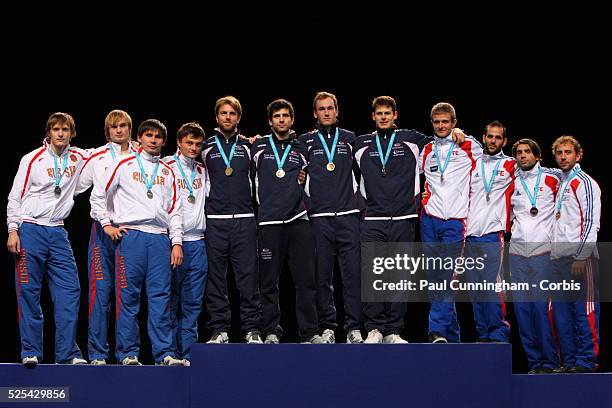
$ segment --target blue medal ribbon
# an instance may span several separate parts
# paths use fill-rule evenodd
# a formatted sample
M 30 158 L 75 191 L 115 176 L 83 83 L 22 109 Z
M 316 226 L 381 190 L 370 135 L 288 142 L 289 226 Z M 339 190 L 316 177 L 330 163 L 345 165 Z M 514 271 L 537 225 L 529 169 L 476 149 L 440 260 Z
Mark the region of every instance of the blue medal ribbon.
M 381 141 L 377 131 L 376 136 L 376 143 L 379 156 L 382 166 L 383 175 L 387 174 L 385 170 L 386 169 L 386 165 L 389 159 L 396 135 L 396 132 L 394 131 L 391 136 L 387 148 L 386 152 L 383 156 Z
M 193 189 L 193 183 L 197 174 L 196 173 L 196 165 L 194 161 L 190 178 L 189 183 L 187 183 L 188 180 L 178 157 L 175 153 L 174 158 L 181 175 L 185 181 L 190 194 L 190 196 L 194 196 Z
M 539 187 L 541 178 L 541 176 L 543 172 L 541 168 L 537 169 L 539 170 L 537 176 L 536 183 L 533 189 L 533 195 L 531 194 L 527 185 L 522 176 L 519 173 L 519 178 L 522 184 L 523 188 L 529 199 L 532 207 L 537 209 L 536 202 L 537 204 L 537 192 L 539 191 Z
M 582 170 L 579 168 L 574 168 L 568 177 L 566 181 L 562 186 L 561 193 L 559 197 L 558 198 L 556 206 L 557 211 L 557 215 L 561 215 L 560 214 L 562 207 L 562 203 L 566 188 L 568 187 L 571 182 Z
M 323 146 L 325 152 L 328 159 L 328 164 L 333 164 L 334 157 L 338 140 L 339 136 L 339 130 L 336 128 L 334 139 L 332 145 L 331 150 L 329 149 L 325 140 L 322 134 L 319 131 L 318 134 L 319 138 Z
M 67 167 L 68 153 L 68 149 L 66 149 L 66 151 L 63 155 L 63 160 L 62 164 L 61 173 L 58 165 L 57 156 L 54 154 L 52 154 L 54 162 L 55 178 L 55 189 L 57 190 L 59 187 L 64 173 Z
M 113 161 L 116 159 L 116 153 L 114 148 L 111 143 L 107 143 L 109 144 L 107 145 L 111 154 Z
M 231 161 L 234 155 L 236 149 L 237 141 L 232 145 L 232 147 L 231 145 L 229 159 L 225 152 L 219 140 L 218 136 L 215 136 L 215 142 L 222 158 L 225 164 L 226 164 L 226 168 L 230 168 L 231 166 Z
M 158 172 L 159 164 L 159 160 L 157 161 L 152 175 L 150 179 L 147 179 L 140 155 L 138 151 L 136 151 L 135 154 L 141 171 L 141 175 L 147 189 L 147 197 L 148 195 L 150 199 L 153 196 L 149 196 L 149 192 L 150 193 Z
M 488 181 L 486 178 L 485 171 L 484 157 L 481 160 L 481 169 L 482 177 L 486 194 L 487 194 L 487 201 L 489 201 L 489 195 L 492 189 L 493 182 L 498 171 L 500 165 L 502 161 L 503 160 L 499 159 L 494 168 L 493 172 L 490 177 Z
M 443 180 L 443 176 L 451 157 L 455 146 L 455 142 L 453 140 L 450 147 L 445 159 L 444 164 L 441 163 L 440 159 L 440 155 L 438 150 L 437 143 L 434 142 L 434 150 L 439 170 L 441 174 L 441 180 Z
M 283 155 L 282 159 L 280 159 L 277 149 L 275 145 L 275 142 L 272 135 L 269 135 L 270 142 L 276 161 L 278 169 L 278 170 L 282 170 L 287 157 L 291 149 L 291 144 L 289 143 L 286 148 Z

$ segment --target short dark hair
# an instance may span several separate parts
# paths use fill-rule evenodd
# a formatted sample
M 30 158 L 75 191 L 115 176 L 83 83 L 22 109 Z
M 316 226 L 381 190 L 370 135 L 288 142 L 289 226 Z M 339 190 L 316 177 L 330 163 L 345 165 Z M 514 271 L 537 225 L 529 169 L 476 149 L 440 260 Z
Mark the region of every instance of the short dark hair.
M 292 104 L 288 101 L 284 99 L 278 99 L 273 101 L 267 106 L 268 118 L 271 121 L 273 114 L 279 110 L 284 109 L 288 109 L 290 117 L 294 119 L 294 109 Z
M 497 120 L 495 120 L 490 123 L 486 125 L 484 134 L 487 135 L 490 128 L 493 127 L 498 127 L 502 129 L 502 134 L 503 138 L 507 138 L 505 126 L 500 122 Z
M 180 141 L 188 135 L 192 135 L 193 137 L 200 138 L 198 137 L 205 138 L 205 133 L 202 127 L 196 122 L 189 122 L 180 126 L 177 132 L 177 140 Z
M 512 147 L 512 156 L 516 158 L 516 156 L 517 150 L 519 145 L 523 144 L 528 145 L 536 157 L 541 158 L 541 151 L 539 145 L 534 140 L 526 138 L 523 138 L 514 143 Z
M 375 111 L 377 107 L 384 106 L 392 107 L 391 108 L 393 112 L 396 112 L 397 108 L 396 102 L 395 99 L 389 96 L 379 96 L 375 98 L 374 98 L 372 102 L 372 110 Z
M 165 142 L 167 139 L 167 129 L 165 125 L 160 121 L 156 119 L 147 119 L 140 124 L 137 132 L 137 136 L 140 137 L 147 131 L 152 130 L 157 130 Z

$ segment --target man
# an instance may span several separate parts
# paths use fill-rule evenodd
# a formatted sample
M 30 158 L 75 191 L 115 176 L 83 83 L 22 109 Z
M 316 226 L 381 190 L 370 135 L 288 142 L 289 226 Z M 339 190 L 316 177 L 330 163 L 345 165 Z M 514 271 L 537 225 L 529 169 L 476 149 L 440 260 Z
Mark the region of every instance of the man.
M 549 295 L 539 287 L 542 280 L 551 280 L 550 247 L 554 219 L 555 197 L 557 192 L 559 181 L 554 172 L 540 166 L 541 151 L 537 143 L 530 139 L 521 139 L 512 146 L 512 153 L 518 166 L 511 203 L 512 207 L 512 236 L 510 246 L 510 273 L 514 283 L 528 283 L 530 291 L 518 290 L 513 293 L 514 308 L 519 329 L 520 338 L 528 360 L 530 374 L 551 373 L 559 367 L 558 357 L 554 346 L 552 323 L 549 318 Z
M 413 242 L 415 237 L 415 220 L 418 216 L 416 200 L 420 192 L 418 173 L 418 159 L 420 150 L 431 138 L 413 130 L 399 130 L 394 126 L 398 116 L 395 100 L 388 96 L 379 96 L 372 101 L 372 118 L 376 125 L 376 131 L 359 137 L 355 144 L 355 159 L 361 173 L 360 192 L 366 202 L 366 208 L 361 226 L 361 242 Z M 364 343 L 407 343 L 400 337 L 405 311 L 405 304 L 397 302 L 369 302 L 364 304 L 363 310 L 365 330 L 369 333 Z M 397 197 L 407 197 L 401 201 Z
M 228 266 L 231 263 L 240 300 L 240 313 L 241 329 L 246 338 L 247 343 L 261 343 L 261 306 L 259 294 L 259 279 L 257 267 L 257 230 L 253 206 L 253 198 L 251 176 L 251 159 L 249 142 L 239 137 L 238 125 L 242 115 L 242 109 L 239 101 L 230 95 L 219 99 L 215 105 L 215 115 L 218 126 L 215 130 L 215 134 L 204 142 L 202 157 L 207 173 L 207 197 L 206 204 L 207 234 L 206 245 L 209 267 L 205 300 L 210 319 L 207 327 L 214 332 L 208 343 L 228 343 L 231 320 L 230 306 L 228 300 L 227 278 Z
M 561 179 L 562 185 L 556 198 L 555 209 L 555 220 L 553 228 L 553 242 L 551 255 L 553 270 L 553 279 L 557 282 L 576 280 L 581 284 L 579 291 L 573 293 L 568 291 L 563 294 L 554 294 L 553 315 L 559 339 L 563 364 L 567 372 L 572 373 L 594 372 L 598 366 L 596 361 L 599 350 L 599 280 L 598 253 L 595 245 L 600 224 L 601 206 L 601 191 L 597 183 L 581 168 L 579 163 L 583 157 L 583 150 L 577 139 L 572 136 L 561 136 L 554 141 L 552 148 L 557 164 L 562 171 Z
M 495 120 L 486 126 L 483 137 L 484 153 L 477 161 L 471 178 L 468 216 L 467 221 L 466 256 L 472 258 L 480 257 L 485 260 L 483 270 L 473 269 L 466 271 L 466 279 L 471 282 L 500 282 L 503 277 L 503 265 L 504 233 L 510 231 L 510 199 L 514 188 L 515 166 L 514 159 L 505 155 L 502 150 L 507 144 L 506 128 L 499 122 Z M 480 342 L 508 342 L 510 325 L 505 319 L 505 307 L 503 295 L 485 291 L 472 293 L 472 304 L 477 333 Z
M 34 367 L 43 357 L 43 318 L 40 302 L 40 295 L 44 279 L 48 281 L 55 314 L 55 362 L 61 364 L 86 364 L 76 340 L 80 294 L 80 288 L 77 267 L 63 222 L 68 216 L 74 204 L 73 198 L 77 185 L 78 175 L 87 157 L 87 152 L 70 146 L 70 142 L 76 134 L 75 123 L 71 115 L 57 111 L 49 117 L 46 124 L 46 137 L 41 147 L 29 153 L 22 158 L 8 198 L 7 215 L 8 233 L 7 248 L 15 257 L 16 268 L 15 279 L 18 308 L 18 318 L 21 340 L 21 362 L 28 367 Z
M 292 104 L 282 98 L 268 104 L 268 120 L 272 130 L 271 135 L 255 143 L 252 149 L 257 201 L 259 206 L 258 219 L 259 229 L 259 264 L 263 319 L 263 332 L 266 344 L 278 344 L 283 332 L 280 323 L 279 288 L 280 273 L 287 261 L 295 286 L 297 320 L 301 342 L 318 344 L 324 342 L 319 333 L 316 303 L 315 260 L 315 250 L 314 239 L 309 225 L 302 187 L 297 182 L 298 173 L 307 165 L 305 157 L 306 151 L 305 146 L 295 138 L 291 128 L 294 121 L 294 112 Z
M 455 108 L 450 103 L 438 103 L 431 109 L 431 121 L 435 135 L 434 140 L 426 145 L 421 154 L 419 161 L 420 170 L 425 174 L 427 198 L 423 200 L 423 209 L 421 217 L 421 239 L 423 243 L 425 256 L 457 259 L 461 256 L 462 246 L 466 232 L 466 221 L 469 205 L 470 178 L 482 153 L 482 146 L 470 135 L 461 143 L 455 142 L 451 135 L 457 123 Z M 460 335 L 454 302 L 454 294 L 449 284 L 455 271 L 443 268 L 434 268 L 426 270 L 429 281 L 440 284 L 445 283 L 447 289 L 430 291 L 431 307 L 429 317 L 429 338 L 432 343 L 460 342 Z
M 88 251 L 89 303 L 88 312 L 88 352 L 91 365 L 104 365 L 109 357 L 108 332 L 109 319 L 111 307 L 111 296 L 114 287 L 115 251 L 116 247 L 114 242 L 104 232 L 92 211 L 92 222 Z M 120 110 L 114 110 L 109 112 L 105 119 L 104 129 L 107 143 L 93 151 L 81 170 L 77 193 L 86 190 L 94 184 L 100 184 L 104 182 L 104 175 L 107 168 L 115 161 L 135 151 L 131 141 L 132 120 L 127 112 Z
M 160 159 L 160 152 L 167 139 L 166 127 L 159 120 L 149 119 L 140 124 L 137 134 L 141 146 L 137 151 L 114 163 L 105 173 L 105 181 L 94 185 L 91 201 L 93 214 L 111 239 L 118 241 L 116 253 L 116 358 L 124 365 L 140 365 L 138 358 L 140 349 L 139 340 L 138 315 L 142 286 L 146 287 L 148 306 L 148 330 L 155 362 L 159 365 L 184 365 L 183 361 L 175 358 L 170 313 L 170 298 L 172 271 L 180 265 L 183 257 L 181 245 L 183 235 L 181 201 L 177 194 L 177 184 L 172 168 Z
M 175 174 L 181 200 L 183 227 L 183 261 L 173 274 L 172 296 L 174 340 L 177 358 L 184 359 L 185 365 L 190 366 L 190 346 L 198 340 L 197 324 L 203 299 L 208 268 L 205 244 L 205 174 L 203 166 L 194 160 L 200 155 L 205 135 L 204 131 L 199 124 L 192 122 L 182 125 L 177 132 L 177 152 L 172 156 L 168 156 L 164 159 L 172 168 Z
M 308 183 L 305 188 L 310 198 L 309 219 L 315 238 L 317 257 L 317 303 L 319 326 L 323 329 L 322 337 L 326 343 L 335 343 L 336 313 L 333 290 L 333 270 L 337 258 L 342 279 L 345 317 L 345 330 L 347 334 L 347 343 L 362 343 L 361 326 L 360 278 L 359 263 L 360 254 L 359 231 L 359 199 L 355 177 L 353 170 L 353 145 L 355 141 L 354 133 L 338 127 L 337 120 L 339 112 L 336 96 L 327 92 L 318 92 L 313 101 L 313 115 L 317 121 L 316 129 L 299 137 L 308 150 L 306 157 L 308 164 Z

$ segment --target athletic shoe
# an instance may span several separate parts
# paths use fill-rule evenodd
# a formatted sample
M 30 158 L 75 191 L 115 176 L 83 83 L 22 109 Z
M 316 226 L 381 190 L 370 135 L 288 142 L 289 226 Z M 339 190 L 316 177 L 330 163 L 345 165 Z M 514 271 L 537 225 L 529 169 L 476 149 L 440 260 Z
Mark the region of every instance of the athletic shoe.
M 249 344 L 263 344 L 263 342 L 261 338 L 260 333 L 256 331 L 249 331 L 246 335 L 246 342 Z
M 37 356 L 27 356 L 22 359 L 22 363 L 25 367 L 30 368 L 31 368 L 37 365 L 38 364 L 38 360 Z
M 183 365 L 187 367 L 190 367 L 191 363 L 190 364 L 190 360 L 186 359 L 181 360 L 183 361 Z
M 369 331 L 368 335 L 364 343 L 369 344 L 378 344 L 382 343 L 383 339 L 383 336 L 378 329 L 374 329 L 370 331 Z
M 399 335 L 397 334 L 391 334 L 383 337 L 383 343 L 388 344 L 407 344 L 408 342 Z
M 105 360 L 103 359 L 95 359 L 90 362 L 90 365 L 105 365 L 107 364 Z
M 185 365 L 185 361 L 181 359 L 178 359 L 173 356 L 167 355 L 169 356 L 164 357 L 162 361 L 157 363 L 156 364 L 156 365 L 167 366 L 183 366 Z
M 210 344 L 225 344 L 229 342 L 229 338 L 227 332 L 220 331 L 222 332 L 216 332 L 207 343 Z
M 429 341 L 434 344 L 437 343 L 448 343 L 447 339 L 440 333 L 434 331 L 429 334 Z
M 322 337 L 320 335 L 316 334 L 311 337 L 306 341 L 302 342 L 302 344 L 324 344 L 326 343 Z
M 351 330 L 347 335 L 347 343 L 350 344 L 360 344 L 364 342 L 362 335 L 360 330 Z
M 82 358 L 78 358 L 74 357 L 76 358 L 71 359 L 69 363 L 67 364 L 76 365 L 86 365 L 87 363 L 88 362 L 84 359 Z
M 528 374 L 551 374 L 553 373 L 553 369 L 546 367 L 538 367 L 529 371 Z
M 137 366 L 143 365 L 138 361 L 138 357 L 134 356 L 128 356 L 123 359 L 121 363 L 123 365 L 139 365 Z
M 277 335 L 275 334 L 268 334 L 265 339 L 264 344 L 279 344 L 279 339 Z
M 333 330 L 329 329 L 325 329 L 322 334 L 321 336 L 325 344 L 326 343 L 331 344 L 335 343 L 335 334 Z
M 590 373 L 594 372 L 590 369 L 586 367 L 578 365 L 566 369 L 568 370 L 564 371 L 567 373 L 575 374 L 586 373 Z

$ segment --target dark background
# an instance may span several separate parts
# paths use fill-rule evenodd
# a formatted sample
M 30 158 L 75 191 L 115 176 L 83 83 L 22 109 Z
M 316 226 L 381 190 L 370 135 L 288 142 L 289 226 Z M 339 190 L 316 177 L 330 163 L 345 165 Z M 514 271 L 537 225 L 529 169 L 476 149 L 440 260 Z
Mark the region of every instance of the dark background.
M 299 133 L 312 129 L 312 97 L 320 89 L 335 93 L 340 101 L 340 125 L 361 134 L 373 130 L 369 104 L 376 95 L 391 95 L 398 101 L 399 126 L 431 133 L 429 111 L 434 102 L 449 101 L 457 108 L 459 127 L 480 138 L 485 124 L 497 118 L 507 126 L 510 143 L 525 136 L 536 139 L 542 148 L 544 165 L 555 166 L 549 149 L 554 138 L 563 134 L 577 135 L 586 151 L 582 167 L 602 186 L 603 213 L 599 241 L 611 241 L 607 223 L 610 205 L 606 192 L 609 175 L 606 146 L 601 139 L 607 136 L 610 104 L 605 98 L 610 83 L 603 58 L 604 25 L 595 17 L 576 10 L 555 9 L 556 17 L 532 10 L 489 10 L 485 17 L 466 20 L 443 8 L 419 14 L 410 12 L 398 16 L 392 7 L 383 5 L 357 21 L 337 13 L 309 12 L 306 18 L 298 11 L 276 17 L 260 10 L 247 17 L 236 18 L 231 7 L 202 16 L 192 13 L 127 16 L 118 11 L 92 10 L 83 18 L 68 17 L 59 7 L 40 19 L 17 19 L 17 29 L 3 29 L 5 114 L 3 126 L 5 152 L 2 195 L 7 196 L 21 157 L 41 144 L 48 115 L 61 110 L 74 116 L 78 134 L 73 144 L 86 149 L 104 144 L 103 123 L 105 115 L 114 108 L 129 111 L 135 125 L 152 116 L 166 123 L 171 136 L 163 154 L 173 154 L 176 145 L 173 136 L 181 123 L 196 120 L 209 132 L 214 126 L 214 103 L 217 98 L 230 94 L 240 98 L 244 111 L 240 127 L 243 134 L 267 133 L 266 104 L 280 96 L 291 101 L 296 109 L 295 130 Z M 82 292 L 81 322 L 78 335 L 79 346 L 86 351 L 87 245 L 90 225 L 88 193 L 77 198 L 75 207 L 66 223 L 80 272 Z M 12 255 L 2 250 L 3 272 L 0 279 L 2 343 L 0 361 L 17 362 L 20 356 Z M 428 304 L 409 304 L 404 335 L 411 342 L 426 341 Z M 609 349 L 610 304 L 601 304 L 601 370 L 612 371 L 612 353 Z M 297 341 L 289 277 L 282 278 L 283 323 L 288 332 L 285 341 Z M 52 362 L 53 332 L 50 302 L 45 290 L 45 362 Z M 458 305 L 464 341 L 475 341 L 470 305 Z M 525 371 L 526 363 L 517 336 L 517 327 L 509 307 L 513 327 L 514 371 Z M 147 340 L 143 335 L 143 360 L 151 362 Z M 235 323 L 230 340 L 241 341 Z M 101 22 L 91 18 L 98 12 L 104 14 Z M 201 329 L 200 342 L 211 334 Z M 2 229 L 0 240 L 6 243 L 6 229 Z

